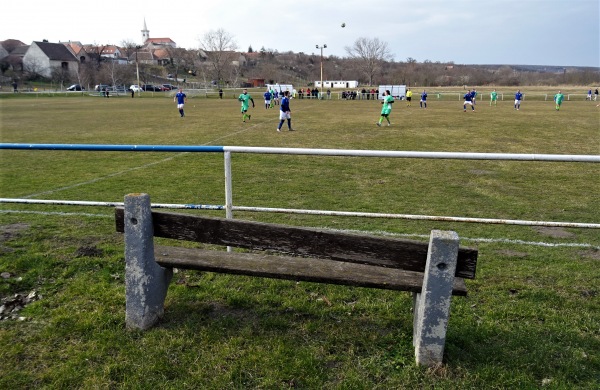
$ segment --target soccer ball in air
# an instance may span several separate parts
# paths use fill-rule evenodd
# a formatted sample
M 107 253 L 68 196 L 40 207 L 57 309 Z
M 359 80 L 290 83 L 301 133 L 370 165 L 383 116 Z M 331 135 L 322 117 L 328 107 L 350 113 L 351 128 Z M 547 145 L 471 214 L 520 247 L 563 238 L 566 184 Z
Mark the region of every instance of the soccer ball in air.
M 344 23 L 342 23 L 341 26 L 343 28 L 347 25 Z

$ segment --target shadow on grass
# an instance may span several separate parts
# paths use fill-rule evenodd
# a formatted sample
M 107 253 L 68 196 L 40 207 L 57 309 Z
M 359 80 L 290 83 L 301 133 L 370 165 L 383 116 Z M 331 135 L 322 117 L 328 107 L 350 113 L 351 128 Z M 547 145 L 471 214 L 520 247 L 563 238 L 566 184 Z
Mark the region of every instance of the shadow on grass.
M 209 343 L 224 350 L 235 349 L 243 355 L 264 348 L 285 361 L 283 354 L 308 354 L 321 363 L 324 371 L 335 370 L 369 360 L 372 367 L 364 371 L 373 374 L 373 370 L 414 370 L 414 350 L 412 344 L 412 299 L 410 294 L 367 289 L 272 281 L 260 291 L 254 288 L 262 284 L 246 278 L 251 286 L 244 286 L 244 280 L 231 285 L 229 292 L 216 292 L 209 286 L 197 286 L 193 289 L 171 291 L 167 300 L 165 316 L 155 329 L 188 335 L 203 350 L 202 343 Z M 597 381 L 600 365 L 596 354 L 600 347 L 600 343 L 592 331 L 566 327 L 555 319 L 537 316 L 499 320 L 487 317 L 483 323 L 472 308 L 472 298 L 455 298 L 446 343 L 445 364 L 442 376 L 446 379 L 459 379 L 471 383 L 482 379 L 506 378 L 495 383 L 527 385 L 540 384 L 545 381 L 572 385 Z M 256 359 L 264 364 L 271 358 L 257 352 Z

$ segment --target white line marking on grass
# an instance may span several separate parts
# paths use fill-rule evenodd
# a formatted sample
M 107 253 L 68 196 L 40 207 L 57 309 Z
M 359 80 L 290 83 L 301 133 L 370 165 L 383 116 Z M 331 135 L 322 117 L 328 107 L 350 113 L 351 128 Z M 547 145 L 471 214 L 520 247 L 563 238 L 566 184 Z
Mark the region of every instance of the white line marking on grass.
M 0 214 L 16 213 L 17 214 L 30 214 L 47 215 L 70 216 L 82 216 L 93 217 L 110 218 L 114 218 L 114 214 L 94 214 L 90 213 L 72 212 L 50 212 L 36 211 L 14 210 L 0 210 Z
M 137 170 L 143 169 L 166 162 L 190 153 L 191 152 L 181 152 L 183 153 L 178 153 L 164 159 L 139 166 L 130 168 L 122 171 L 103 176 L 84 182 L 76 183 L 72 185 L 28 195 L 22 197 L 27 199 L 62 191 L 99 182 L 100 181 L 115 177 Z M 209 145 L 215 142 L 253 129 L 260 125 L 258 123 L 234 132 L 217 138 L 200 145 Z
M 459 237 L 461 241 L 467 241 L 489 243 L 502 243 L 522 245 L 548 247 L 580 247 L 585 248 L 600 249 L 600 246 L 593 245 L 588 243 L 556 243 L 538 242 L 500 238 L 479 238 Z M 414 234 L 392 233 L 384 231 L 368 231 L 352 230 L 330 229 L 330 230 L 353 233 L 376 233 L 384 236 L 412 238 L 420 238 L 429 239 L 430 235 L 418 234 Z
M 588 243 L 558 243 L 536 242 L 520 240 L 499 238 L 478 238 L 460 237 L 460 240 L 476 242 L 493 243 L 502 243 L 532 246 L 553 247 L 563 247 L 588 248 L 600 250 L 600 246 L 596 246 Z M 114 214 L 98 214 L 75 212 L 51 212 L 35 211 L 13 210 L 0 210 L 0 214 L 9 214 L 7 213 L 24 214 L 53 215 L 62 216 L 81 216 L 107 218 L 113 218 Z M 324 230 L 352 233 L 373 233 L 393 237 L 418 238 L 427 239 L 431 236 L 423 234 L 393 233 L 383 231 L 367 231 L 357 230 L 337 229 L 321 228 Z
M 158 161 L 142 165 L 143 166 L 134 167 L 118 172 L 113 173 L 108 175 L 99 177 L 85 182 L 77 183 L 72 185 L 59 188 L 38 193 L 27 195 L 22 198 L 27 199 L 47 194 L 49 194 L 82 186 L 95 183 L 106 179 L 122 175 L 129 172 L 150 167 L 151 166 L 160 164 L 164 162 L 169 161 L 179 156 L 190 153 L 188 152 L 183 152 Z

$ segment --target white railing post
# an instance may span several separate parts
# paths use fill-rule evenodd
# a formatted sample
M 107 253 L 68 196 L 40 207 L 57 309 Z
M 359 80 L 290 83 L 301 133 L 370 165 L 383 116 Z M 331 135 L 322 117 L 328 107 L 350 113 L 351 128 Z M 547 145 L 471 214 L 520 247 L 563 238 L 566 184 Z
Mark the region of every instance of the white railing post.
M 224 164 L 225 186 L 225 203 L 226 219 L 233 219 L 233 212 L 232 189 L 232 182 L 231 159 L 231 151 L 224 151 Z M 232 247 L 228 246 L 227 249 L 228 252 L 232 252 Z
M 232 182 L 231 159 L 231 151 L 224 151 L 224 164 L 225 186 L 225 201 L 226 219 L 233 219 L 232 190 Z

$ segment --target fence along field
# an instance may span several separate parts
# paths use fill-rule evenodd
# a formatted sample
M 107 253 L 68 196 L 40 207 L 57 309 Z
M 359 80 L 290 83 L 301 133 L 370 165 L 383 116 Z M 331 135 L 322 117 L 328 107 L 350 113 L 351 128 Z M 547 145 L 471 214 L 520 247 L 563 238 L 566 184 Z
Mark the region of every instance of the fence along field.
M 462 113 L 462 102 L 431 102 L 427 111 L 395 105 L 391 116 L 393 127 L 377 129 L 375 124 L 380 108 L 375 102 L 329 102 L 291 101 L 295 133 L 276 134 L 277 111 L 255 108 L 250 123 L 242 124 L 236 101 L 188 100 L 185 119 L 181 121 L 170 99 L 156 98 L 100 100 L 91 98 L 41 99 L 35 100 L 4 100 L 2 142 L 55 143 L 233 145 L 388 150 L 414 150 L 598 155 L 598 111 L 592 102 L 566 102 L 559 113 L 554 112 L 551 102 L 524 102 L 517 116 L 509 101 L 494 111 L 478 101 L 477 113 Z M 551 249 L 513 244 L 479 243 L 482 265 L 470 301 L 453 309 L 468 315 L 463 319 L 451 316 L 448 354 L 451 373 L 466 372 L 460 380 L 465 385 L 477 383 L 476 376 L 485 377 L 486 354 L 500 356 L 500 362 L 494 361 L 495 384 L 539 384 L 551 370 L 556 384 L 592 384 L 595 361 L 561 353 L 569 347 L 593 357 L 594 342 L 586 324 L 597 322 L 597 290 L 592 266 L 599 242 L 594 229 L 558 229 L 435 222 L 234 212 L 236 217 L 291 224 L 386 232 L 393 234 L 425 234 L 432 228 L 454 229 L 465 238 L 502 239 L 537 242 L 589 244 L 593 246 Z M 507 218 L 598 223 L 598 164 L 568 163 L 371 159 L 332 157 L 233 155 L 233 187 L 236 204 L 279 207 Z M 148 192 L 156 202 L 223 204 L 223 158 L 217 155 L 71 152 L 2 150 L 2 183 L 1 196 L 83 200 L 120 201 L 127 192 Z M 376 366 L 385 367 L 410 353 L 402 349 L 393 351 L 399 358 L 371 356 L 378 364 L 359 369 L 355 363 L 369 354 L 337 354 L 338 364 L 318 375 L 311 371 L 309 362 L 299 362 L 298 371 L 310 382 L 323 385 L 331 375 L 366 378 L 381 375 L 390 383 L 410 383 L 411 365 L 377 374 Z M 53 235 L 68 238 L 98 237 L 101 246 L 120 248 L 102 237 L 113 229 L 110 219 L 41 216 L 4 212 L 0 216 L 3 226 L 24 221 L 41 227 L 52 221 Z M 332 328 L 347 333 L 361 345 L 368 341 L 346 326 L 327 322 L 292 323 L 274 313 L 294 339 L 296 325 Z M 259 377 L 285 377 L 251 340 L 249 346 L 237 346 L 242 356 L 248 347 L 255 349 L 262 368 L 247 369 Z M 2 211 L 57 211 L 91 213 L 88 207 L 2 205 Z M 117 356 L 131 377 L 156 376 L 145 368 L 140 375 L 129 369 L 136 361 L 127 352 L 135 343 L 124 340 Z M 325 296 L 333 306 L 317 310 L 325 315 L 347 309 L 340 291 L 320 290 L 316 298 Z M 320 342 L 338 351 L 343 345 L 310 331 L 306 347 L 298 351 L 320 356 L 315 347 Z M 500 339 L 487 339 L 468 324 L 477 315 L 482 326 L 499 335 Z M 552 346 L 541 335 L 577 332 L 582 339 L 552 337 Z M 83 275 L 74 269 L 74 280 L 58 292 L 70 294 Z M 68 258 L 73 244 L 63 245 L 58 241 L 52 250 Z M 459 347 L 473 331 L 478 346 Z M 372 299 L 369 294 L 357 290 L 359 307 Z M 384 307 L 394 301 L 409 303 L 397 296 L 380 298 Z M 558 356 L 551 369 L 541 355 Z M 149 346 L 149 359 L 159 358 L 158 348 Z M 109 316 L 123 323 L 119 306 Z M 579 378 L 570 368 L 574 364 L 585 368 Z M 10 327 L 9 335 L 21 339 L 18 326 Z M 190 373 L 181 367 L 173 375 L 179 379 Z M 116 280 L 108 287 L 117 293 L 123 286 Z M 563 308 L 547 303 L 560 295 Z M 69 227 L 77 219 L 82 229 L 78 233 Z M 186 336 L 185 329 L 175 329 L 172 337 Z M 248 295 L 251 284 L 244 288 L 243 282 L 234 284 Z M 26 372 L 27 363 L 18 363 L 16 372 Z M 175 287 L 177 294 L 186 294 L 185 284 Z M 520 345 L 524 345 L 532 352 L 517 354 Z M 210 383 L 211 379 L 198 375 L 199 383 Z M 223 374 L 214 373 L 214 381 L 225 380 Z M 452 379 L 420 378 L 441 383 Z M 75 314 L 77 322 L 88 310 L 82 302 L 84 314 Z M 83 347 L 93 341 L 78 337 Z M 535 322 L 534 311 L 546 319 Z M 108 215 L 110 210 L 98 209 L 93 212 Z M 176 341 L 162 332 L 168 343 Z M 175 298 L 171 310 L 179 310 Z M 276 332 L 275 340 L 287 337 Z M 250 363 L 242 358 L 240 368 Z M 508 296 L 507 302 L 493 297 Z M 18 269 L 29 280 L 26 269 Z M 575 271 L 564 274 L 562 267 Z M 120 272 L 118 262 L 111 267 Z M 381 323 L 373 329 L 387 328 Z

